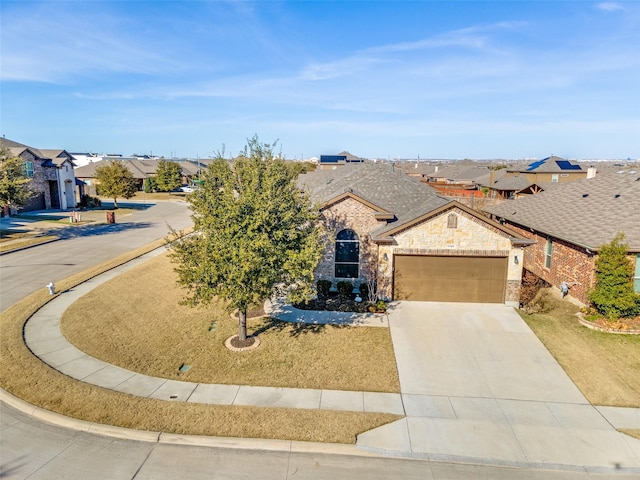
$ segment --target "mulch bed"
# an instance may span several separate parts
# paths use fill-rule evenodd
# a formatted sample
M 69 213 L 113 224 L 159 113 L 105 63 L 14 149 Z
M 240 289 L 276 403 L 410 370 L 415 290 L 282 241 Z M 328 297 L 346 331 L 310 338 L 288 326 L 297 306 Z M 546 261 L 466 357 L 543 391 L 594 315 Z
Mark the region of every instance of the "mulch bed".
M 356 295 L 347 296 L 334 293 L 330 293 L 327 297 L 320 296 L 305 303 L 295 304 L 294 307 L 299 309 L 306 310 L 332 311 L 349 312 L 366 313 L 368 305 L 366 302 L 355 302 Z
M 636 334 L 640 333 L 640 316 L 632 318 L 624 318 L 613 321 L 601 317 L 597 318 L 590 316 L 587 319 L 583 314 L 579 314 L 578 317 L 583 325 L 587 326 L 594 329 L 606 332 L 617 333 L 623 333 Z
M 256 336 L 249 336 L 244 340 L 240 340 L 236 334 L 235 336 L 228 338 L 225 342 L 225 346 L 230 350 L 238 352 L 241 352 L 253 350 L 260 346 L 260 339 Z

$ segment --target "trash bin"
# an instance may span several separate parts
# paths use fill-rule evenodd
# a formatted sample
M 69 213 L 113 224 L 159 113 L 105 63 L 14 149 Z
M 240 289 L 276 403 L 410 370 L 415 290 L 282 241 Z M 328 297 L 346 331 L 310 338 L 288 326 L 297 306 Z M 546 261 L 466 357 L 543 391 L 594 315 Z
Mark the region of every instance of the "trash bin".
M 115 212 L 113 211 L 114 212 L 107 211 L 106 213 L 107 223 L 110 224 L 115 224 Z

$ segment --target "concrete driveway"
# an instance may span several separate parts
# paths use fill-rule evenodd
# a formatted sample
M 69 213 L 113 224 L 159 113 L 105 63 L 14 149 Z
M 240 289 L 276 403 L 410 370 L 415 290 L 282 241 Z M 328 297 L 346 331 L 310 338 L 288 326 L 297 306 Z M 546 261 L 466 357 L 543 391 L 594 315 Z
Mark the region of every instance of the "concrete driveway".
M 640 441 L 621 434 L 589 403 L 513 308 L 502 305 L 418 302 L 399 302 L 390 309 L 389 321 L 398 367 L 406 418 L 361 435 L 357 441 L 360 447 L 392 451 L 408 451 L 434 459 L 486 460 L 517 464 L 573 465 L 588 468 L 615 467 L 640 468 Z

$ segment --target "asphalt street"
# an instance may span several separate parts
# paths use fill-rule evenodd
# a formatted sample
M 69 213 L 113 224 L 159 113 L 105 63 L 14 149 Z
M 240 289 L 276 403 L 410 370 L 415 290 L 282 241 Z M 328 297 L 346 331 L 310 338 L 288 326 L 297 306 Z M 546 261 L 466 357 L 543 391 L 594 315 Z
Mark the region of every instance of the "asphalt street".
M 164 201 L 152 204 L 148 202 L 149 207 L 121 217 L 116 210 L 116 224 L 107 224 L 83 227 L 72 227 L 56 230 L 56 234 L 61 234 L 63 238 L 58 241 L 0 256 L 0 311 L 4 310 L 17 301 L 52 282 L 58 281 L 124 253 L 165 237 L 169 231 L 169 227 L 179 230 L 192 225 L 188 204 L 183 201 Z M 134 202 L 120 202 L 121 207 Z

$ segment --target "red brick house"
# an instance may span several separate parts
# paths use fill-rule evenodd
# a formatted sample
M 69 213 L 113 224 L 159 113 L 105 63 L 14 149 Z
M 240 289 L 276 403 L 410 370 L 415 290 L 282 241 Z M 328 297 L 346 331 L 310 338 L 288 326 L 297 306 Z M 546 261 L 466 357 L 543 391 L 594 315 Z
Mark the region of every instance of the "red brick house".
M 524 268 L 558 288 L 564 282 L 570 286 L 569 295 L 580 303 L 588 304 L 588 291 L 594 287 L 595 277 L 595 263 L 600 247 L 608 243 L 620 232 L 624 232 L 628 246 L 628 256 L 635 266 L 635 290 L 640 293 L 640 172 L 626 171 L 618 173 L 603 173 L 593 178 L 574 181 L 543 192 L 504 203 L 487 209 L 493 218 L 537 243 L 524 251 Z
M 334 170 L 318 170 L 301 175 L 298 183 L 311 194 L 311 199 L 319 205 L 328 237 L 325 255 L 316 272 L 316 279 L 327 279 L 333 282 L 348 280 L 358 285 L 374 274 L 382 297 L 401 300 L 442 301 L 517 304 L 522 271 L 522 249 L 531 242 L 516 232 L 459 203 L 440 196 L 430 187 L 396 169 L 392 165 L 365 163 L 343 166 Z

